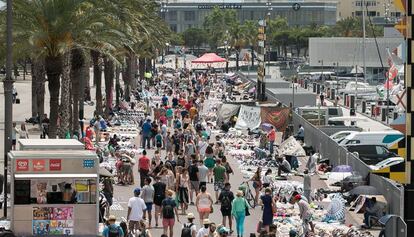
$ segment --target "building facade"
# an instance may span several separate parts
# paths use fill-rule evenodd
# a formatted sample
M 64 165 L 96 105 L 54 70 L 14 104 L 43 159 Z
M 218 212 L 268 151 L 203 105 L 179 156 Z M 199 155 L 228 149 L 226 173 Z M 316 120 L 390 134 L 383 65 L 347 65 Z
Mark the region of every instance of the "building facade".
M 224 9 L 236 9 L 240 22 L 247 20 L 256 20 L 263 19 L 270 10 L 272 18 L 279 16 L 287 18 L 289 25 L 296 25 L 300 26 L 313 24 L 324 25 L 331 25 L 335 24 L 337 15 L 337 0 L 167 0 L 162 1 L 161 15 L 165 21 L 169 24 L 171 29 L 176 32 L 182 32 L 191 27 L 202 27 L 204 19 L 215 6 Z
M 367 11 L 367 15 L 373 18 L 374 21 L 378 22 L 385 21 L 386 18 L 390 22 L 394 22 L 400 18 L 403 14 L 400 10 L 395 7 L 392 0 L 341 0 L 337 4 L 337 19 L 339 20 L 344 19 L 350 17 L 355 17 L 362 16 L 362 13 L 364 10 Z M 364 6 L 364 1 L 366 6 Z M 366 10 L 368 7 L 368 11 Z

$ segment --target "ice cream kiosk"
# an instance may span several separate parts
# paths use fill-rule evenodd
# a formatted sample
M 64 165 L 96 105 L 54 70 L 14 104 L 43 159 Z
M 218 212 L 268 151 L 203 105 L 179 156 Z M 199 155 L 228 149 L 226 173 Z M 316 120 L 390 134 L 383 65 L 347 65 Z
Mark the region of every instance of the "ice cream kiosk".
M 11 167 L 11 227 L 16 236 L 63 235 L 86 236 L 98 236 L 98 186 L 99 182 L 98 178 L 99 162 L 95 153 L 90 151 L 82 150 L 26 150 L 24 151 L 10 151 L 9 156 Z

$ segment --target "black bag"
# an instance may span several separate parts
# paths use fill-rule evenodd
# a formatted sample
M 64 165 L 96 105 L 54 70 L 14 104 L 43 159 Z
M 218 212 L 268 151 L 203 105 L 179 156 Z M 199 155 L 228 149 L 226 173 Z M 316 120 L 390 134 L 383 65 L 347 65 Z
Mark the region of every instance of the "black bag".
M 163 218 L 170 219 L 174 218 L 174 209 L 171 203 L 172 202 L 174 201 L 172 200 L 166 200 L 165 202 L 164 200 L 162 212 L 163 216 Z
M 15 102 L 16 104 L 20 104 L 20 99 L 18 98 L 16 98 Z
M 192 234 L 191 227 L 195 224 L 191 223 L 188 225 L 188 223 L 185 223 L 182 230 L 181 235 L 181 237 L 192 237 Z
M 246 207 L 245 208 L 245 216 L 250 216 L 249 207 L 247 203 L 245 203 Z

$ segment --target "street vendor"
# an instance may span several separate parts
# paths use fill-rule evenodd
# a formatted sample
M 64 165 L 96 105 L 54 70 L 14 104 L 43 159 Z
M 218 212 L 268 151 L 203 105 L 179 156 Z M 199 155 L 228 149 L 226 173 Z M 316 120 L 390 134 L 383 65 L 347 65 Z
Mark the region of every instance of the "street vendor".
M 282 172 L 286 173 L 290 173 L 291 171 L 291 166 L 289 162 L 282 156 L 283 157 L 279 157 L 278 156 L 277 161 L 279 165 L 278 172 L 278 176 L 281 176 Z
M 376 197 L 372 197 L 371 199 L 367 201 L 365 205 L 364 220 L 364 225 L 361 227 L 369 229 L 370 227 L 371 229 L 371 217 L 380 218 L 384 215 L 383 211 L 383 207 L 377 202 Z

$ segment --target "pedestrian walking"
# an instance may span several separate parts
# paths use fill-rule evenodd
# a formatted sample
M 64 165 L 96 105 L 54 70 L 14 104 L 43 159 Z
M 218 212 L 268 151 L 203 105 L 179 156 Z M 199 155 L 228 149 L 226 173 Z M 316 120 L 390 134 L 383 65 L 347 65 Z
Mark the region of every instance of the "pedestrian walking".
M 212 183 L 213 183 L 213 178 L 212 180 L 213 173 L 213 169 L 215 166 L 216 161 L 213 156 L 214 152 L 212 146 L 208 145 L 206 149 L 205 154 L 206 158 L 204 159 L 204 163 L 206 167 L 207 167 L 209 171 L 208 176 L 208 181 Z
M 197 196 L 199 192 L 199 172 L 197 160 L 197 156 L 196 155 L 192 155 L 192 158 L 191 163 L 188 168 L 188 170 L 190 181 L 190 204 L 193 205 L 194 205 L 193 198 L 193 194 L 194 192 L 196 197 Z
M 166 184 L 161 182 L 161 178 L 158 176 L 156 176 L 155 179 L 155 183 L 153 184 L 154 192 L 154 197 L 153 202 L 155 206 L 155 211 L 154 215 L 155 219 L 155 226 L 158 227 L 158 220 L 161 214 L 162 202 L 165 198 L 166 188 Z
M 108 225 L 104 227 L 102 234 L 103 237 L 124 237 L 124 233 L 122 228 L 119 225 L 115 224 L 116 220 L 116 218 L 114 215 L 110 215 L 108 219 Z
M 186 210 L 188 209 L 189 200 L 189 196 L 188 192 L 190 184 L 190 182 L 187 169 L 182 169 L 182 171 L 180 175 L 179 174 L 178 186 L 177 191 L 178 189 L 178 194 L 179 198 L 178 199 L 180 204 L 181 210 L 182 211 L 181 214 L 184 215 L 186 214 Z
M 258 203 L 259 195 L 260 195 L 260 191 L 262 187 L 262 183 L 261 174 L 262 168 L 259 166 L 250 181 L 254 182 L 253 183 L 253 187 L 255 190 L 255 203 Z
M 265 191 L 265 192 L 260 198 L 259 204 L 263 206 L 262 220 L 262 224 L 264 228 L 268 233 L 269 231 L 269 227 L 273 222 L 273 213 L 275 209 L 276 211 L 276 203 L 272 196 L 272 191 L 270 188 L 266 188 Z
M 21 124 L 19 132 L 19 139 L 28 139 L 29 137 L 28 132 L 27 132 L 25 123 L 24 122 L 22 123 Z
M 304 190 L 304 195 L 307 199 L 308 200 L 310 201 L 311 199 L 310 195 L 311 193 L 311 177 L 308 170 L 306 170 L 308 169 L 304 170 L 304 180 L 303 184 Z
M 169 231 L 169 237 L 173 237 L 174 236 L 173 232 L 173 228 L 175 223 L 175 219 L 179 222 L 179 217 L 178 212 L 175 201 L 172 197 L 174 193 L 172 190 L 167 190 L 166 193 L 166 197 L 162 202 L 162 212 L 161 212 L 163 220 L 163 226 L 164 234 L 167 234 Z M 174 213 L 175 215 L 175 218 L 174 217 Z
M 233 174 L 234 176 L 234 172 L 232 168 L 227 160 L 227 159 L 224 155 L 221 159 L 221 162 L 224 167 L 225 167 L 226 171 L 226 178 L 225 182 L 229 182 L 230 174 Z
M 207 185 L 207 181 L 208 169 L 204 164 L 205 163 L 201 160 L 198 160 L 198 168 L 199 180 L 199 184 L 200 188 Z
M 142 147 L 144 150 L 146 145 L 148 150 L 149 149 L 151 148 L 150 142 L 151 134 L 152 125 L 151 124 L 151 120 L 150 118 L 146 118 L 148 119 L 143 123 L 141 132 L 142 134 Z
M 152 237 L 152 235 L 148 228 L 148 226 L 147 226 L 145 221 L 143 220 L 142 219 L 139 223 L 138 234 L 137 232 L 136 236 L 141 237 Z
M 221 205 L 220 209 L 223 219 L 222 223 L 224 227 L 225 225 L 226 227 L 226 218 L 228 219 L 229 223 L 230 232 L 232 233 L 232 217 L 231 213 L 232 209 L 232 202 L 234 199 L 234 195 L 232 191 L 230 190 L 231 188 L 231 186 L 229 182 L 225 183 L 224 190 L 222 190 L 219 196 L 219 201 Z
M 142 155 L 139 159 L 138 162 L 138 168 L 140 176 L 140 187 L 143 187 L 144 185 L 145 178 L 149 176 L 148 175 L 150 171 L 150 166 L 151 162 L 149 158 L 146 156 L 147 154 L 146 150 L 143 150 Z
M 244 233 L 244 223 L 246 215 L 248 212 L 249 205 L 243 196 L 243 192 L 239 189 L 236 194 L 236 198 L 233 200 L 232 205 L 232 210 L 231 212 L 236 221 L 236 225 L 237 237 L 242 237 Z
M 222 160 L 218 159 L 217 158 L 216 165 L 213 169 L 214 179 L 214 187 L 216 200 L 216 204 L 218 204 L 218 200 L 219 194 L 224 188 L 224 183 L 226 179 L 227 181 L 227 175 L 226 170 L 224 166 L 222 166 L 221 161 Z
M 151 184 L 152 179 L 148 177 L 145 179 L 145 183 L 143 188 L 142 189 L 142 193 L 141 195 L 143 200 L 144 200 L 146 207 L 146 211 L 144 211 L 143 217 L 148 220 L 148 226 L 151 227 L 152 219 L 152 208 L 154 200 L 154 188 Z
M 187 223 L 184 223 L 182 227 L 181 236 L 182 237 L 196 237 L 197 233 L 197 228 L 194 222 L 195 217 L 193 213 L 188 213 L 187 216 Z
M 207 191 L 207 190 L 206 186 L 202 186 L 200 190 L 201 192 L 197 195 L 196 200 L 196 204 L 197 210 L 199 214 L 200 222 L 203 220 L 208 218 L 210 213 L 212 213 L 213 209 L 213 200 L 211 196 Z
M 139 228 L 139 223 L 143 218 L 144 212 L 147 208 L 144 201 L 140 196 L 141 192 L 141 188 L 137 188 L 133 190 L 134 196 L 129 199 L 128 203 L 128 207 L 127 220 L 129 225 L 128 230 L 129 228 L 129 233 L 135 233 Z

